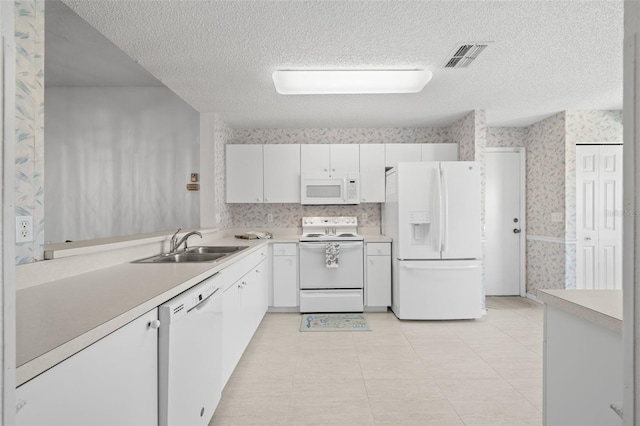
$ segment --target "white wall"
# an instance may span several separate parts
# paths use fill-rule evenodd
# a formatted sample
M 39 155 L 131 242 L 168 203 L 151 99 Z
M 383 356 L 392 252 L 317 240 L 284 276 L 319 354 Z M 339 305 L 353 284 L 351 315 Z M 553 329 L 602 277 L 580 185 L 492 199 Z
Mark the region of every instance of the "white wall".
M 47 87 L 45 95 L 45 242 L 78 240 L 199 226 L 199 193 L 185 190 L 191 173 L 199 171 L 199 114 L 169 90 L 161 87 L 114 88 L 80 87 Z

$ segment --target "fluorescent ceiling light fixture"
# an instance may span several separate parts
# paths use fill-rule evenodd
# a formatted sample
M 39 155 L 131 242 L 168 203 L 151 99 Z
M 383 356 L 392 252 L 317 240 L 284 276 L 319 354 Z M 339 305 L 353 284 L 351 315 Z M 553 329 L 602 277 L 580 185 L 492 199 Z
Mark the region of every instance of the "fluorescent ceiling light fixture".
M 432 72 L 425 70 L 280 70 L 273 72 L 272 76 L 277 92 L 284 95 L 301 94 L 373 94 L 396 93 L 419 93 L 432 77 Z

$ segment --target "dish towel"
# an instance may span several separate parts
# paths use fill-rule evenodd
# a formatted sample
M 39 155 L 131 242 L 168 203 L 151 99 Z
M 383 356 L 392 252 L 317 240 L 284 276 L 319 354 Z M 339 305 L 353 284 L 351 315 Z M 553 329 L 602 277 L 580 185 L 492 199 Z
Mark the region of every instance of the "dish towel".
M 335 242 L 326 243 L 325 249 L 326 267 L 329 268 L 338 268 L 339 264 L 339 258 L 340 244 Z

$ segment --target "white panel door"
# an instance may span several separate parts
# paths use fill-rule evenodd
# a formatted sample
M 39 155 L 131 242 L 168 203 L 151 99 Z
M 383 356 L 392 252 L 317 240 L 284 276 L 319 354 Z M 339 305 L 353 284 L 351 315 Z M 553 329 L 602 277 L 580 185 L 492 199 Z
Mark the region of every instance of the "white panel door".
M 598 205 L 598 156 L 599 146 L 578 146 L 576 166 L 577 177 L 576 188 L 576 229 L 578 242 L 577 247 L 577 287 L 583 289 L 595 289 L 597 284 L 598 264 L 598 232 L 597 227 Z
M 598 236 L 599 250 L 599 288 L 608 289 L 622 289 L 622 225 L 623 219 L 622 210 L 623 206 L 622 199 L 622 145 L 601 145 L 600 149 L 599 162 L 599 195 L 600 215 L 602 219 L 599 224 Z
M 522 224 L 524 213 L 521 209 L 524 196 L 522 192 L 523 184 L 522 180 L 524 163 L 520 152 L 508 151 L 496 151 L 486 150 L 486 187 L 485 210 L 485 226 L 486 244 L 485 257 L 486 295 L 521 295 L 521 274 L 522 270 L 521 259 L 524 235 Z
M 421 144 L 421 161 L 458 161 L 458 143 L 430 143 L 428 144 Z
M 264 203 L 299 203 L 301 194 L 300 187 L 300 144 L 266 144 L 264 148 Z
M 421 161 L 422 153 L 421 148 L 421 144 L 413 143 L 400 143 L 398 144 L 385 144 L 385 167 L 395 167 L 398 162 L 414 162 Z
M 359 172 L 359 144 L 330 144 L 330 156 L 331 172 Z
M 385 165 L 384 144 L 360 144 L 360 200 L 362 203 L 369 202 L 385 202 Z
M 232 144 L 226 146 L 226 203 L 263 203 L 263 146 L 250 144 Z
M 480 195 L 480 164 L 475 162 L 457 162 L 440 162 L 442 189 L 442 209 L 441 213 L 442 221 L 442 259 L 463 259 L 478 258 L 482 257 L 481 242 L 481 223 L 480 212 L 481 208 Z
M 620 289 L 622 284 L 622 145 L 578 145 L 577 149 L 576 170 L 577 175 L 576 190 L 576 219 L 577 259 L 576 284 L 578 289 Z
M 312 173 L 326 173 L 330 172 L 330 144 L 303 144 L 301 147 L 301 174 Z

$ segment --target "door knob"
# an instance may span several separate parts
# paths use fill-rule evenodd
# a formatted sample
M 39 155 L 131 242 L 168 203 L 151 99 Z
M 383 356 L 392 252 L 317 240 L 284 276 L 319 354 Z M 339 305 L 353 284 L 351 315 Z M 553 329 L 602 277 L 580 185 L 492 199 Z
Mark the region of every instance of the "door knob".
M 521 233 L 521 229 L 515 228 L 514 230 L 513 228 L 513 233 L 517 234 Z

